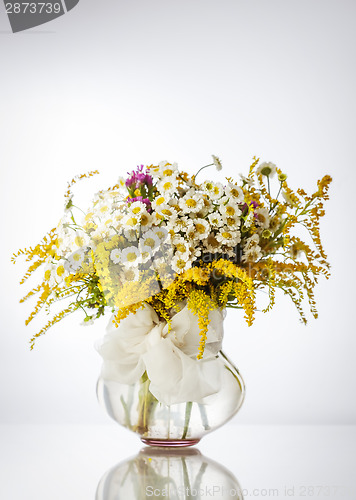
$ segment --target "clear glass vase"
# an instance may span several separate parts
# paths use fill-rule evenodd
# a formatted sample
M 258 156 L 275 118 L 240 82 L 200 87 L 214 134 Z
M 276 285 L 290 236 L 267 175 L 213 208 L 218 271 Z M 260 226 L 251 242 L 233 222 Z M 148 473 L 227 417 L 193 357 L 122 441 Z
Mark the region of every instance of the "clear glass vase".
M 206 383 L 210 383 L 209 379 L 213 378 L 219 380 L 219 391 L 205 397 L 200 401 L 187 401 L 174 404 L 165 404 L 159 401 L 150 391 L 151 382 L 146 372 L 141 377 L 139 381 L 133 384 L 123 384 L 100 376 L 97 385 L 97 395 L 100 403 L 115 421 L 139 435 L 144 443 L 153 446 L 190 446 L 198 443 L 203 436 L 221 426 L 229 420 L 237 413 L 243 402 L 245 393 L 244 381 L 237 369 L 220 350 L 217 354 L 208 358 L 195 361 L 204 372 Z M 191 379 L 190 383 L 195 385 L 195 380 Z M 169 371 L 165 376 L 170 377 Z

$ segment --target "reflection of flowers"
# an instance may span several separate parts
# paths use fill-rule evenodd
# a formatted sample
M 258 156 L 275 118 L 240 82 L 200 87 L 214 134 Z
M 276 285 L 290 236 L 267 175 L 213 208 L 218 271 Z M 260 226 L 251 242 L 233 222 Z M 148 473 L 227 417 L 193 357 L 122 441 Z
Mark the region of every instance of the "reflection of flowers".
M 209 317 L 210 321 L 204 357 L 202 363 L 196 360 L 200 339 L 197 317 L 185 306 L 171 318 L 171 329 L 166 322 L 160 320 L 152 307 L 147 305 L 134 315 L 130 315 L 120 323 L 118 329 L 111 323 L 107 333 L 98 349 L 104 360 L 102 374 L 103 378 L 111 381 L 128 384 L 135 384 L 146 372 L 150 383 L 150 392 L 159 401 L 167 405 L 190 401 L 202 403 L 205 398 L 218 392 L 220 388 L 220 373 L 217 363 L 214 370 L 215 356 L 221 348 L 223 332 L 222 325 L 223 313 L 218 310 L 211 311 Z M 208 370 L 204 360 L 210 360 Z M 170 377 L 165 376 L 169 371 Z
M 234 475 L 219 463 L 215 462 L 204 456 L 197 449 L 172 451 L 144 448 L 139 454 L 119 464 L 105 474 L 99 483 L 96 495 L 96 500 L 115 500 L 119 498 L 134 500 L 143 500 L 150 497 L 155 498 L 170 499 L 203 498 L 211 496 L 222 499 L 234 498 L 236 500 L 243 500 L 242 489 Z

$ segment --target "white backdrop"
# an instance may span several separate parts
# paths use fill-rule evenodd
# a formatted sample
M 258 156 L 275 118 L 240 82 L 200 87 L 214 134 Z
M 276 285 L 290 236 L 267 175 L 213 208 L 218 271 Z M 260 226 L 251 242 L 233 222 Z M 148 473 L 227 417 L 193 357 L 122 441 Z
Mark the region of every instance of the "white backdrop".
M 349 424 L 356 422 L 355 398 L 354 255 L 355 242 L 353 192 L 355 185 L 355 65 L 356 35 L 354 27 L 356 4 L 351 0 L 176 0 L 119 0 L 82 0 L 74 10 L 59 19 L 28 32 L 11 35 L 3 7 L 0 11 L 1 109 L 0 133 L 1 157 L 1 280 L 0 421 L 10 423 L 103 423 L 109 421 L 95 400 L 95 385 L 101 362 L 92 345 L 102 334 L 107 320 L 89 328 L 80 328 L 81 314 L 66 319 L 39 340 L 34 351 L 30 352 L 28 341 L 46 319 L 25 328 L 24 322 L 30 306 L 17 303 L 26 290 L 17 284 L 25 266 L 10 266 L 11 253 L 21 247 L 34 244 L 60 219 L 66 182 L 76 174 L 98 168 L 103 175 L 86 182 L 85 191 L 97 191 L 140 163 L 151 164 L 166 158 L 192 173 L 209 161 L 211 153 L 221 156 L 227 177 L 246 171 L 254 154 L 274 162 L 288 174 L 291 185 L 312 190 L 317 179 L 327 172 L 335 178 L 321 231 L 332 265 L 332 279 L 320 283 L 317 294 L 320 318 L 303 327 L 287 298 L 281 297 L 273 313 L 258 316 L 253 328 L 246 327 L 238 311 L 229 311 L 226 323 L 225 351 L 241 370 L 247 384 L 247 398 L 235 423 L 276 423 Z

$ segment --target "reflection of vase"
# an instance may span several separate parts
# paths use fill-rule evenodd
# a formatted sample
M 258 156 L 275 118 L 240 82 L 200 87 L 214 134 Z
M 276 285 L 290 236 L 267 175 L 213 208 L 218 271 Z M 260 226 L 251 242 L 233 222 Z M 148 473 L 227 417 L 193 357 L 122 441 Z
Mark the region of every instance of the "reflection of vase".
M 144 443 L 155 446 L 187 446 L 195 444 L 206 434 L 221 426 L 235 415 L 243 402 L 245 390 L 243 380 L 238 371 L 221 351 L 224 311 L 212 310 L 203 359 L 197 359 L 200 336 L 196 318 L 186 308 L 173 317 L 171 331 L 162 321 L 157 320 L 150 309 L 147 308 L 139 314 L 124 321 L 120 328 L 111 329 L 99 350 L 104 359 L 103 369 L 97 385 L 98 399 L 112 418 L 122 425 L 139 434 Z
M 177 500 L 189 498 L 199 498 L 212 497 L 222 499 L 234 498 L 236 500 L 243 500 L 242 491 L 238 482 L 231 472 L 221 465 L 203 456 L 197 449 L 185 450 L 165 450 L 154 448 L 144 448 L 138 455 L 119 464 L 106 473 L 99 483 L 96 494 L 96 500 L 114 500 L 118 499 L 143 500 L 149 498 L 173 499 Z

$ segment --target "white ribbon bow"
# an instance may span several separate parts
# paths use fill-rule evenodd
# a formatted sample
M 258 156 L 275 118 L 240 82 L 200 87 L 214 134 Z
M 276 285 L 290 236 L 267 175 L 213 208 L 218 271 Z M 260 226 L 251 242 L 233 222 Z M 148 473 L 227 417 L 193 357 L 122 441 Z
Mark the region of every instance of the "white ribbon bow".
M 98 350 L 104 361 L 101 374 L 104 379 L 126 384 L 132 384 L 137 383 L 146 370 L 150 383 L 150 392 L 161 402 L 168 405 L 191 401 L 201 403 L 205 398 L 218 392 L 221 386 L 219 365 L 216 355 L 220 351 L 223 335 L 223 326 L 224 312 L 216 309 L 210 312 L 209 317 L 210 321 L 203 359 L 197 360 L 200 338 L 198 319 L 186 306 L 172 318 L 172 327 L 170 333 L 166 322 L 160 321 L 154 309 L 146 303 L 144 308 L 122 320 L 119 327 L 115 327 L 111 320 L 107 328 L 107 332 Z

